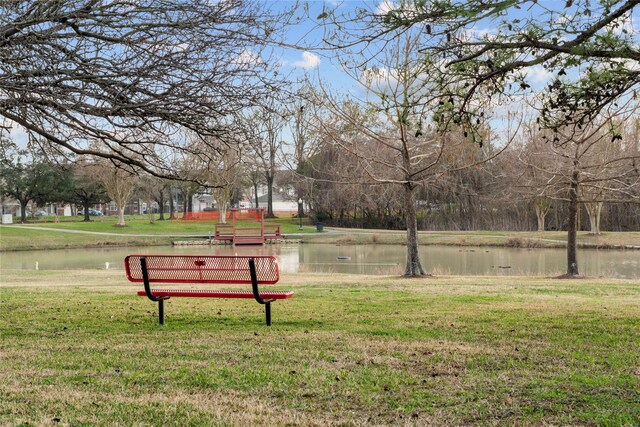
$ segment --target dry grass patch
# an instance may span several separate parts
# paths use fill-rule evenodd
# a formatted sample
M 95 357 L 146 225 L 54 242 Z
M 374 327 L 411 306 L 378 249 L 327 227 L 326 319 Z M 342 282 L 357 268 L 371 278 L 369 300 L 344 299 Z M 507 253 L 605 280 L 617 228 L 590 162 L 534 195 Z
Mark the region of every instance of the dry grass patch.
M 519 248 L 541 248 L 546 245 L 540 240 L 535 240 L 528 238 L 514 237 L 510 237 L 512 238 L 508 238 L 504 244 L 504 246 L 508 247 Z

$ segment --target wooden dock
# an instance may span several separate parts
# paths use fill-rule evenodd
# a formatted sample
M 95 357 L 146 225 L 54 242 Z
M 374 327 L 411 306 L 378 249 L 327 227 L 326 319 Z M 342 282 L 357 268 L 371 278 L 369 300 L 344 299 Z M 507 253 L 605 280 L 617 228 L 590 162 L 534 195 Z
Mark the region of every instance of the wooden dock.
M 172 241 L 172 245 L 177 246 L 203 246 L 226 245 L 232 245 L 234 240 L 225 240 L 203 239 L 199 240 Z M 264 244 L 273 244 L 292 245 L 301 244 L 301 239 L 266 239 L 265 237 Z
M 264 224 L 264 209 L 259 208 L 257 209 L 230 209 L 232 222 L 231 224 L 216 224 L 214 232 L 214 240 L 229 242 L 235 245 L 263 245 L 266 240 L 278 240 L 283 238 L 279 224 Z M 236 220 L 246 220 L 246 218 L 256 222 L 256 226 L 240 226 L 236 224 Z

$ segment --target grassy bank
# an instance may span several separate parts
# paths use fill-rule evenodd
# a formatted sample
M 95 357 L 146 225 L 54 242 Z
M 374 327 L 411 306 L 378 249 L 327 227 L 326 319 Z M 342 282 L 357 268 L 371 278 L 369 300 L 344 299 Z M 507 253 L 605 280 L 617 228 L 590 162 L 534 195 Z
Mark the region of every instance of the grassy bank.
M 115 218 L 106 217 L 94 222 L 40 222 L 26 225 L 33 228 L 20 228 L 8 226 L 0 226 L 0 251 L 74 248 L 89 247 L 167 245 L 176 240 L 185 240 L 190 238 L 180 236 L 196 236 L 207 237 L 213 230 L 214 224 L 208 222 L 186 221 L 157 221 L 151 224 L 146 217 L 130 217 L 125 228 L 114 227 Z M 419 244 L 424 245 L 486 246 L 500 246 L 530 248 L 550 248 L 565 247 L 566 233 L 553 231 L 540 232 L 484 231 L 426 231 L 419 233 Z M 406 244 L 406 234 L 401 231 L 340 229 L 332 229 L 331 233 L 317 233 L 314 226 L 306 224 L 301 231 L 295 219 L 287 218 L 268 221 L 280 224 L 283 235 L 288 235 L 307 243 L 348 244 Z M 600 235 L 592 235 L 581 231 L 578 235 L 578 245 L 582 248 L 618 248 L 640 246 L 640 232 L 606 232 Z M 92 234 L 97 232 L 113 234 Z M 73 230 L 80 233 L 64 232 Z
M 157 221 L 150 223 L 147 217 L 141 216 L 127 217 L 127 227 L 115 227 L 116 217 L 91 217 L 96 219 L 90 222 L 74 221 L 65 221 L 57 223 L 50 221 L 40 221 L 26 224 L 24 229 L 20 223 L 13 226 L 0 226 L 0 251 L 27 250 L 62 249 L 89 247 L 169 245 L 176 240 L 186 240 L 193 237 L 181 237 L 185 236 L 199 236 L 205 238 L 213 233 L 215 223 L 203 221 Z M 267 221 L 280 225 L 282 234 L 299 233 L 299 226 L 291 218 Z M 306 224 L 301 232 L 306 233 L 316 233 L 316 228 Z M 239 226 L 254 226 L 256 224 L 240 223 Z M 78 231 L 73 233 L 68 231 Z
M 94 216 L 90 222 L 85 222 L 75 217 L 71 220 L 56 222 L 49 220 L 28 221 L 25 225 L 36 227 L 97 232 L 103 232 L 123 234 L 153 234 L 176 235 L 197 235 L 206 236 L 213 231 L 216 223 L 211 221 L 165 220 L 161 221 L 156 219 L 152 224 L 148 217 L 143 215 L 125 216 L 126 227 L 116 227 L 117 216 Z M 265 220 L 265 224 L 279 224 L 283 233 L 299 232 L 299 222 L 289 217 Z M 259 226 L 257 222 L 237 222 L 238 226 L 254 227 Z M 304 232 L 315 231 L 315 227 L 304 223 Z
M 95 235 L 96 234 L 66 233 L 55 231 L 30 229 L 7 227 L 0 227 L 0 251 L 33 250 L 110 247 L 121 246 L 145 246 L 170 245 L 175 238 L 165 237 L 161 235 L 150 237 Z
M 0 297 L 3 362 L 0 366 L 0 425 L 65 425 L 441 425 L 640 425 L 640 282 L 608 279 L 561 281 L 543 278 L 453 277 L 414 279 L 366 276 L 289 274 L 282 278 L 282 288 L 296 290 L 296 298 L 273 305 L 274 326 L 264 327 L 262 308 L 252 301 L 171 299 L 167 304 L 167 325 L 158 327 L 154 303 L 134 295 L 135 287 L 118 271 L 2 271 Z
M 567 233 L 561 231 L 529 232 L 507 231 L 420 231 L 418 240 L 420 245 L 480 246 L 499 246 L 527 248 L 557 248 L 566 246 Z M 406 235 L 403 231 L 371 230 L 339 229 L 341 234 L 329 234 L 325 233 L 308 235 L 304 237 L 305 242 L 346 244 L 406 244 Z M 640 232 L 606 232 L 599 235 L 592 235 L 587 232 L 578 232 L 578 247 L 585 248 L 599 248 L 604 249 L 630 247 L 635 246 L 640 247 Z

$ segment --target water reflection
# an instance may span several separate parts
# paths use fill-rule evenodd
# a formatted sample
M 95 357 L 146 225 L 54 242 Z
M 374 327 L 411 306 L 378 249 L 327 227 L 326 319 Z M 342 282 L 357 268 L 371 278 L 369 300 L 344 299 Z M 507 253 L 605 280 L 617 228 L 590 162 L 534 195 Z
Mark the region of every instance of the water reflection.
M 127 254 L 140 253 L 169 254 L 274 255 L 278 257 L 282 272 L 327 272 L 361 274 L 402 274 L 406 258 L 406 248 L 399 245 L 337 245 L 303 244 L 299 245 L 232 246 L 211 246 L 86 249 L 16 252 L 0 254 L 0 269 L 32 269 L 49 270 L 72 269 L 123 269 L 123 259 Z M 444 246 L 422 246 L 420 251 L 424 267 L 429 272 L 436 274 L 467 275 L 529 275 L 544 276 L 562 274 L 566 269 L 566 257 L 564 249 L 471 248 L 463 248 Z M 582 250 L 578 254 L 579 267 L 582 274 L 594 277 L 601 276 L 627 278 L 640 278 L 640 251 Z

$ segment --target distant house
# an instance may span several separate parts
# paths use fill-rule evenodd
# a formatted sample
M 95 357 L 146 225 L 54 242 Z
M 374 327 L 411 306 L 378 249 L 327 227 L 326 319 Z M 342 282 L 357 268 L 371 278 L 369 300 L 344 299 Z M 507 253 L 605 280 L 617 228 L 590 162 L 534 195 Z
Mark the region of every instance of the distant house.
M 197 194 L 192 196 L 192 200 L 193 212 L 200 212 L 213 209 L 215 206 L 215 202 L 212 195 L 208 194 Z
M 273 210 L 277 213 L 289 213 L 296 214 L 298 207 L 295 189 L 291 184 L 292 180 L 290 171 L 279 171 L 276 175 L 276 181 L 273 188 Z M 192 200 L 193 212 L 200 212 L 213 209 L 217 209 L 214 198 L 210 194 L 202 193 L 192 195 Z M 249 186 L 243 190 L 243 196 L 234 207 L 241 208 L 255 208 L 255 199 L 253 186 Z M 267 209 L 267 188 L 264 184 L 258 187 L 258 207 Z
M 273 210 L 274 212 L 287 213 L 291 213 L 296 214 L 298 207 L 295 197 L 284 192 L 275 191 L 275 188 L 272 196 Z M 258 201 L 259 207 L 266 209 L 268 201 L 267 193 L 263 195 L 258 197 Z M 255 207 L 254 204 L 253 200 L 250 207 Z
M 297 214 L 298 206 L 296 190 L 294 185 L 295 179 L 292 172 L 287 170 L 282 170 L 277 172 L 275 181 L 273 187 L 273 209 L 275 213 L 288 213 Z M 266 184 L 258 187 L 258 207 L 267 208 L 268 197 Z M 252 187 L 247 190 L 248 197 L 247 199 L 248 207 L 255 207 L 255 198 Z

